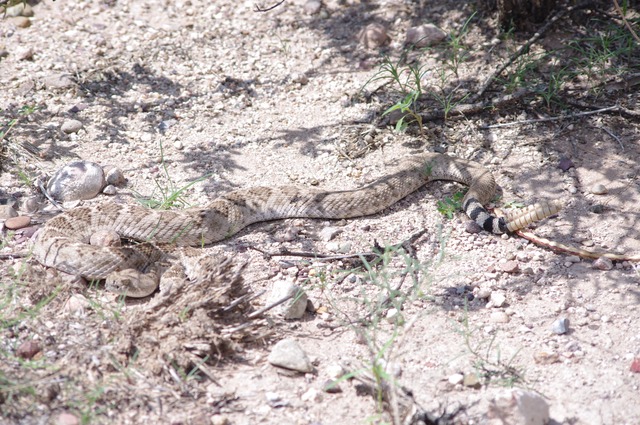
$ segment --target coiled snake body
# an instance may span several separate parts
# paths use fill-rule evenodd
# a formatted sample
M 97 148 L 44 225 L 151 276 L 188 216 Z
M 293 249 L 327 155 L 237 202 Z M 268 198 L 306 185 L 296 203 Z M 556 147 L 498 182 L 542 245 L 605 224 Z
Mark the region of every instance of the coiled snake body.
M 236 190 L 220 197 L 205 207 L 176 211 L 162 211 L 152 210 L 136 205 L 121 205 L 111 202 L 73 209 L 48 221 L 36 239 L 33 253 L 36 259 L 44 265 L 90 279 L 103 279 L 129 269 L 143 273 L 155 262 L 161 258 L 168 245 L 197 247 L 226 239 L 252 223 L 296 217 L 332 219 L 344 219 L 374 214 L 388 207 L 432 180 L 450 180 L 468 185 L 469 189 L 463 200 L 463 208 L 467 215 L 485 230 L 497 233 L 511 232 L 555 213 L 560 209 L 560 203 L 554 202 L 535 206 L 518 215 L 505 219 L 491 216 L 484 207 L 495 194 L 496 184 L 492 174 L 478 163 L 435 153 L 425 153 L 404 158 L 395 170 L 370 184 L 354 190 L 326 191 L 314 188 L 280 187 L 258 187 Z M 88 244 L 92 234 L 104 230 L 117 232 L 121 237 L 141 242 L 140 244 L 121 247 L 96 246 Z M 144 291 L 136 294 L 132 291 L 126 294 L 132 296 L 149 295 Z

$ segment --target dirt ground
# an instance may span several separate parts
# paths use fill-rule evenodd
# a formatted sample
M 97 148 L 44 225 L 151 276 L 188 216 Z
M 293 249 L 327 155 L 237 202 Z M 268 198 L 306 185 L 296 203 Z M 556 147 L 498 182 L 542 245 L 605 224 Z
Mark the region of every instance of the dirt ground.
M 370 183 L 403 156 L 431 150 L 480 162 L 492 171 L 501 189 L 496 208 L 556 199 L 565 201 L 563 212 L 539 224 L 534 232 L 554 242 L 640 256 L 640 136 L 638 122 L 638 47 L 613 8 L 599 6 L 566 14 L 478 98 L 485 103 L 523 88 L 527 93 L 513 101 L 443 119 L 428 116 L 442 110 L 446 99 L 462 104 L 531 35 L 496 30 L 496 13 L 475 10 L 474 2 L 351 1 L 288 1 L 270 11 L 256 12 L 256 1 L 114 1 L 43 2 L 33 6 L 34 17 L 0 19 L 0 103 L 3 125 L 20 116 L 3 143 L 0 197 L 4 204 L 14 199 L 21 214 L 31 215 L 36 226 L 14 232 L 3 228 L 0 267 L 0 423 L 326 424 L 391 423 L 393 419 L 375 395 L 367 394 L 357 379 L 339 379 L 340 392 L 323 392 L 325 382 L 349 371 L 361 377 L 374 372 L 411 391 L 415 402 L 443 423 L 489 424 L 492 403 L 512 387 L 537 392 L 548 402 L 552 424 L 638 424 L 640 375 L 631 366 L 640 355 L 640 261 L 615 261 L 610 271 L 592 267 L 592 261 L 552 251 L 518 237 L 466 232 L 467 219 L 461 211 L 445 218 L 436 205 L 463 188 L 455 183 L 434 182 L 377 215 L 341 221 L 294 219 L 255 225 L 208 249 L 213 258 L 232 258 L 217 282 L 232 294 L 268 292 L 276 281 L 294 280 L 306 290 L 314 307 L 300 320 L 286 321 L 271 310 L 246 329 L 224 334 L 266 303 L 267 294 L 220 320 L 211 306 L 189 307 L 209 292 L 199 287 L 158 313 L 145 312 L 149 300 L 125 301 L 97 286 L 45 269 L 28 255 L 34 230 L 51 215 L 21 206 L 38 192 L 32 182 L 77 159 L 120 167 L 128 180 L 115 197 L 150 196 L 202 179 L 182 194 L 191 205 L 204 205 L 226 191 L 254 185 L 290 185 L 348 189 Z M 375 78 L 386 57 L 394 64 L 404 53 L 411 65 L 422 64 L 424 93 L 418 105 L 425 118 L 423 135 L 413 122 L 404 133 L 394 130 L 395 117 L 381 114 L 404 96 L 391 81 Z M 295 338 L 313 361 L 315 373 L 287 374 L 267 362 L 271 347 L 282 338 Z M 408 28 L 432 22 L 450 36 L 432 48 L 412 49 L 403 42 Z M 268 255 L 283 250 L 324 254 L 370 253 L 375 244 L 390 249 L 381 264 L 362 264 L 361 260 Z M 366 46 L 359 34 L 370 23 L 381 23 L 389 37 L 381 46 Z M 485 129 L 492 125 L 576 114 L 616 105 L 625 108 L 559 120 L 549 120 Z M 69 120 L 80 120 L 83 129 L 67 135 L 60 127 Z M 551 326 L 561 317 L 569 320 L 568 333 L 555 334 Z M 321 236 L 326 228 L 336 228 L 330 242 Z M 478 383 L 455 383 L 456 373 Z M 25 105 L 38 108 L 29 114 L 18 114 Z M 36 355 L 23 354 L 31 343 Z

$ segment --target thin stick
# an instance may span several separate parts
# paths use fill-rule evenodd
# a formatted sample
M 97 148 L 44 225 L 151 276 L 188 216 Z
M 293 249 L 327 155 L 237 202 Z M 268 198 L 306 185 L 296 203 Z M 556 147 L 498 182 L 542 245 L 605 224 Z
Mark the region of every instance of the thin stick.
M 621 147 L 621 150 L 624 151 L 624 146 L 620 138 L 618 137 L 606 127 L 596 127 L 604 131 L 619 143 Z
M 614 5 L 620 16 L 625 25 L 631 34 L 635 39 L 638 43 L 640 43 L 640 39 L 633 29 L 624 16 L 624 14 L 619 5 L 617 0 L 613 0 L 614 4 Z
M 478 127 L 482 130 L 497 128 L 513 126 L 533 123 L 542 122 L 557 121 L 585 116 L 595 114 L 617 110 L 619 110 L 619 106 L 615 105 L 613 106 L 607 107 L 592 111 L 588 111 L 562 116 L 552 117 L 519 121 L 512 122 L 508 123 L 497 124 Z

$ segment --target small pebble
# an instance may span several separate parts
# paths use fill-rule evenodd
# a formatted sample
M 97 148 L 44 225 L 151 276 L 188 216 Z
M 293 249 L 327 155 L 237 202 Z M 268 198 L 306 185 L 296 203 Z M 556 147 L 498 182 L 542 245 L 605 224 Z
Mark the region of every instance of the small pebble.
M 552 325 L 552 332 L 558 335 L 560 335 L 564 334 L 568 331 L 569 327 L 569 321 L 567 318 L 561 317 L 554 321 Z
M 509 316 L 503 311 L 493 311 L 490 316 L 490 320 L 494 323 L 508 323 L 510 320 Z
M 506 301 L 506 295 L 501 291 L 493 291 L 490 296 L 490 301 L 492 306 L 498 308 L 504 306 L 504 305 Z
M 469 373 L 464 375 L 463 384 L 466 387 L 475 388 L 473 389 L 478 389 L 482 387 L 479 377 L 474 373 Z
M 387 43 L 389 40 L 385 27 L 379 23 L 371 23 L 361 30 L 358 36 L 359 42 L 367 48 L 375 49 L 380 47 Z
M 29 226 L 31 222 L 31 218 L 27 216 L 18 216 L 12 217 L 7 219 L 4 224 L 5 227 L 10 230 L 15 230 L 23 228 Z
M 307 355 L 296 340 L 289 338 L 280 341 L 274 345 L 268 357 L 268 362 L 274 366 L 280 367 L 305 373 L 313 371 L 313 367 Z
M 500 262 L 499 266 L 501 270 L 507 273 L 515 273 L 519 271 L 519 266 L 517 262 L 513 260 L 512 260 L 501 263 Z
M 334 380 L 326 380 L 323 386 L 323 391 L 324 391 L 330 394 L 339 393 L 343 392 L 339 385 L 338 381 Z
M 538 364 L 551 364 L 559 362 L 559 356 L 557 353 L 548 351 L 539 351 L 534 354 L 534 361 Z
M 126 179 L 121 169 L 117 167 L 111 166 L 105 166 L 104 169 L 106 183 L 109 185 L 120 186 L 126 183 Z
M 438 43 L 445 39 L 447 35 L 443 30 L 432 24 L 426 24 L 409 28 L 406 33 L 405 44 L 414 46 L 420 48 L 430 46 Z
M 592 212 L 596 214 L 600 214 L 604 212 L 604 206 L 600 204 L 595 204 L 589 207 L 589 211 Z
M 106 195 L 113 196 L 117 194 L 117 190 L 115 186 L 111 185 L 107 185 L 102 191 L 102 193 Z
M 63 412 L 65 413 L 60 413 L 57 417 L 55 423 L 55 425 L 79 425 L 80 421 L 78 417 L 70 413 L 69 413 Z
M 303 8 L 305 12 L 309 15 L 314 15 L 320 12 L 320 11 L 322 7 L 322 2 L 319 0 L 307 0 L 304 5 Z
M 342 229 L 340 229 L 336 227 L 325 227 L 320 231 L 318 235 L 320 240 L 327 242 L 335 238 L 338 234 L 342 232 Z
M 274 308 L 274 312 L 280 315 L 285 319 L 293 320 L 294 319 L 299 319 L 303 317 L 307 308 L 308 296 L 304 290 L 299 286 L 294 284 L 290 281 L 284 280 L 279 280 L 274 283 L 267 301 L 267 304 L 272 304 L 277 302 L 286 297 L 290 297 L 289 299 Z M 294 272 L 297 272 L 297 268 L 293 268 Z
M 29 360 L 33 358 L 37 354 L 41 351 L 41 347 L 38 342 L 34 341 L 24 341 L 18 348 L 16 352 L 17 356 L 21 358 Z
M 461 384 L 464 380 L 464 375 L 457 373 L 450 375 L 447 379 L 448 382 L 453 385 Z
M 601 270 L 606 271 L 613 269 L 614 266 L 612 261 L 609 259 L 604 257 L 600 257 L 593 262 L 592 266 L 593 268 Z
M 73 87 L 75 83 L 69 74 L 64 73 L 62 74 L 55 74 L 48 76 L 43 79 L 44 84 L 47 89 L 67 89 Z
M 609 192 L 608 191 L 607 187 L 602 184 L 596 184 L 590 188 L 592 189 L 590 190 L 592 194 L 599 195 L 607 194 Z
M 76 133 L 83 128 L 83 125 L 81 121 L 77 120 L 67 120 L 62 124 L 61 129 L 65 134 Z

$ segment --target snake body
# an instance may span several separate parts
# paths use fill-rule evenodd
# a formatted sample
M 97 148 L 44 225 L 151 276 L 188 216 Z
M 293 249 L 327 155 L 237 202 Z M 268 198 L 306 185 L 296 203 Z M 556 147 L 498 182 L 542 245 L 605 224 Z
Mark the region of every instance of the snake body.
M 144 270 L 163 256 L 163 249 L 158 249 L 158 244 L 169 244 L 177 246 L 201 246 L 226 239 L 253 223 L 294 217 L 332 219 L 345 219 L 378 213 L 433 180 L 455 181 L 470 186 L 462 202 L 463 211 L 483 229 L 497 234 L 514 231 L 557 212 L 560 208 L 560 203 L 552 202 L 533 207 L 530 211 L 517 217 L 508 219 L 492 216 L 484 207 L 495 195 L 496 183 L 491 173 L 479 163 L 436 153 L 423 153 L 404 158 L 392 172 L 366 186 L 353 190 L 327 191 L 315 188 L 282 187 L 254 187 L 233 191 L 216 199 L 205 207 L 177 211 L 169 210 L 159 211 L 132 204 L 124 205 L 108 202 L 73 209 L 49 220 L 37 236 L 33 253 L 36 259 L 44 265 L 90 279 L 104 279 L 113 273 L 128 269 Z M 114 231 L 124 238 L 142 242 L 136 245 L 120 247 L 94 246 L 89 244 L 91 235 L 99 231 Z

